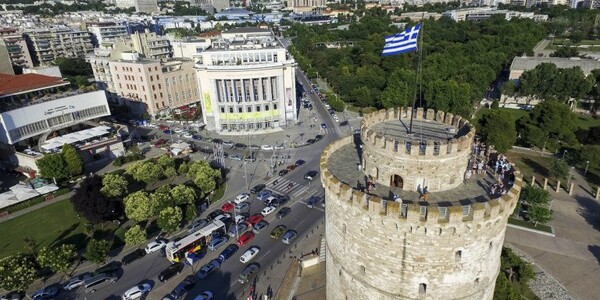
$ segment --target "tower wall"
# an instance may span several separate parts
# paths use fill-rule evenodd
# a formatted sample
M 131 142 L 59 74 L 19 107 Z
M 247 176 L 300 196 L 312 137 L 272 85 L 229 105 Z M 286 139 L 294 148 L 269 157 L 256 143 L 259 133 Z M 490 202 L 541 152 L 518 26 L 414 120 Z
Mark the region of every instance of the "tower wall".
M 461 185 L 467 166 L 475 130 L 473 126 L 467 121 L 450 113 L 436 112 L 430 109 L 425 112 L 419 107 L 414 119 L 426 122 L 435 122 L 452 126 L 460 136 L 456 138 L 439 140 L 419 140 L 417 134 L 414 138 L 406 139 L 396 139 L 388 137 L 370 128 L 375 124 L 391 120 L 406 121 L 410 119 L 411 109 L 392 109 L 382 110 L 366 115 L 363 119 L 361 125 L 361 138 L 363 142 L 363 166 L 365 173 L 373 178 L 377 183 L 389 186 L 393 175 L 401 176 L 403 184 L 402 188 L 406 190 L 416 190 L 427 186 L 430 191 L 442 191 L 452 189 Z
M 325 190 L 326 204 L 327 270 L 327 299 L 492 299 L 496 278 L 499 272 L 501 251 L 508 217 L 515 208 L 522 184 L 522 176 L 515 170 L 515 182 L 509 191 L 500 198 L 464 206 L 457 203 L 444 207 L 432 203 L 427 206 L 401 204 L 365 194 L 339 181 L 327 168 L 327 161 L 330 155 L 341 147 L 353 143 L 351 136 L 330 144 L 324 151 L 320 159 L 321 180 Z

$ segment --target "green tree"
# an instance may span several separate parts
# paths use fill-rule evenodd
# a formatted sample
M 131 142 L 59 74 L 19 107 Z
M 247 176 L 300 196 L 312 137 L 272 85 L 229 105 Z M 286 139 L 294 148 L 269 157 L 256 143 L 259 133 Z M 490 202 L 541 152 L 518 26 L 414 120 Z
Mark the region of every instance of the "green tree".
M 31 256 L 23 254 L 17 254 L 0 259 L 0 287 L 6 291 L 26 291 L 29 286 L 36 279 L 36 272 L 35 263 Z
M 125 177 L 119 174 L 113 173 L 106 173 L 102 178 L 102 185 L 101 192 L 106 196 L 112 198 L 117 198 L 122 196 L 127 193 L 128 189 L 128 182 Z
M 88 241 L 85 252 L 84 257 L 91 262 L 98 264 L 102 264 L 106 261 L 111 244 L 108 240 L 100 240 L 92 239 Z
M 66 179 L 70 177 L 70 173 L 66 163 L 64 159 L 61 154 L 55 153 L 57 154 L 47 154 L 35 162 L 42 176 L 46 178 L 54 178 L 58 180 Z
M 93 77 L 93 71 L 90 63 L 87 62 L 84 57 L 70 58 L 63 57 L 59 57 L 54 61 L 54 65 L 58 66 L 61 72 L 65 76 L 80 76 Z
M 189 166 L 187 162 L 183 162 L 179 165 L 178 170 L 178 174 L 187 174 L 188 172 Z
M 127 168 L 126 173 L 131 175 L 135 180 L 145 182 L 143 183 L 149 184 L 154 183 L 164 177 L 164 172 L 163 168 L 159 165 L 151 161 L 146 161 L 140 162 L 134 164 Z
M 520 200 L 528 205 L 528 215 L 531 220 L 537 225 L 539 223 L 544 224 L 551 220 L 552 216 L 552 212 L 549 206 L 550 200 L 550 196 L 549 192 L 543 189 L 536 186 L 527 186 L 521 191 Z
M 510 112 L 498 110 L 492 110 L 490 113 L 485 115 L 480 121 L 481 128 L 480 132 L 484 140 L 489 144 L 494 145 L 497 150 L 501 152 L 505 152 L 510 149 L 516 140 L 516 131 L 515 122 Z
M 61 154 L 66 164 L 67 169 L 68 169 L 71 176 L 76 176 L 82 174 L 84 169 L 84 164 L 82 159 L 76 149 L 72 146 L 68 144 L 63 145 Z
M 581 148 L 580 152 L 581 164 L 586 164 L 586 161 L 590 162 L 588 167 L 592 168 L 596 168 L 600 167 L 600 145 L 585 145 Z
M 571 145 L 576 144 L 577 140 L 574 132 L 577 128 L 576 117 L 571 111 L 569 107 L 565 104 L 553 99 L 548 99 L 537 105 L 531 110 L 527 116 L 520 120 L 521 126 L 524 130 L 523 138 L 526 143 L 537 146 L 539 148 L 543 147 L 544 142 L 550 142 L 557 145 L 559 140 L 566 144 Z
M 521 298 L 518 292 L 511 283 L 506 276 L 504 272 L 500 272 L 497 277 L 496 282 L 493 299 L 512 300 L 520 300 Z
M 569 167 L 566 161 L 562 159 L 558 159 L 554 158 L 551 162 L 549 166 L 549 172 L 551 176 L 557 179 L 566 179 L 569 173 Z
M 176 168 L 172 166 L 170 166 L 165 168 L 164 169 L 164 177 L 167 178 L 173 178 L 177 176 L 178 174 Z
M 190 222 L 196 218 L 197 216 L 196 206 L 193 204 L 188 204 L 185 209 L 185 220 L 189 222 Z
M 173 232 L 178 229 L 181 223 L 182 219 L 182 209 L 176 206 L 174 207 L 168 207 L 162 210 L 159 215 L 157 222 L 158 226 L 164 231 L 169 233 Z
M 192 206 L 195 202 L 197 197 L 196 193 L 194 189 L 188 186 L 184 185 L 178 185 L 171 189 L 170 193 L 172 198 L 177 205 L 191 204 Z
M 169 207 L 176 205 L 175 198 L 171 196 L 170 189 L 164 189 L 164 187 L 168 187 L 167 185 L 156 190 L 155 191 L 154 193 L 150 194 L 150 197 L 151 201 L 157 205 L 155 209 L 154 215 L 166 208 Z
M 140 227 L 142 226 L 136 225 L 132 227 L 125 233 L 125 243 L 128 245 L 137 245 L 141 244 L 146 241 L 146 235 L 145 230 Z
M 163 168 L 170 167 L 175 167 L 175 160 L 167 155 L 163 155 L 159 157 L 157 161 Z
M 516 281 L 523 285 L 527 285 L 529 281 L 535 277 L 535 272 L 533 268 L 530 263 L 522 259 L 509 248 L 503 246 L 501 257 L 501 265 L 500 269 L 506 274 L 506 276 L 511 283 Z
M 26 237 L 25 239 L 24 237 L 24 247 L 34 258 L 36 255 L 36 248 L 38 247 L 39 243 L 34 239 L 30 237 Z
M 194 182 L 202 192 L 204 196 L 205 195 L 209 194 L 212 192 L 216 189 L 216 182 L 214 178 L 209 174 L 204 173 L 200 173 L 194 178 Z
M 205 161 L 195 161 L 189 165 L 187 175 L 189 178 L 193 179 L 194 182 L 199 188 L 202 193 L 201 197 L 205 196 L 210 193 L 213 192 L 217 185 L 217 180 L 219 180 L 221 176 L 219 169 L 214 169 Z
M 501 93 L 505 95 L 512 96 L 514 96 L 516 92 L 517 88 L 515 82 L 512 80 L 511 80 L 504 82 L 504 83 L 501 88 Z
M 41 266 L 50 268 L 52 271 L 66 275 L 72 264 L 73 259 L 77 253 L 74 244 L 63 244 L 57 247 L 45 247 L 41 249 L 38 253 L 37 257 L 37 261 Z
M 143 191 L 139 191 L 134 193 L 130 194 L 124 199 L 125 213 L 128 218 L 137 222 L 145 221 L 149 219 L 156 215 L 157 209 L 159 203 L 154 199 L 150 197 L 147 192 Z

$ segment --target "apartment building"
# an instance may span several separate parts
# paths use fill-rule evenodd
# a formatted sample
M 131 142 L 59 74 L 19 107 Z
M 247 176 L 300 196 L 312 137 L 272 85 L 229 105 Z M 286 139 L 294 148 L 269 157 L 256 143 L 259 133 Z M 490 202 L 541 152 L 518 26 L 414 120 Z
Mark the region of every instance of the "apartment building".
M 124 104 L 129 105 L 133 113 L 140 116 L 147 112 L 154 117 L 158 115 L 169 115 L 172 109 L 196 103 L 200 100 L 193 60 L 182 58 L 160 60 L 143 58 L 138 52 L 121 52 L 119 58 L 103 59 L 91 59 L 92 66 L 96 80 L 101 83 L 101 87 L 112 93 L 114 97 Z
M 249 131 L 256 133 L 265 133 L 275 130 L 280 130 L 297 122 L 295 72 L 297 64 L 293 58 L 268 29 L 254 28 L 235 28 L 222 33 L 220 37 L 212 39 L 212 45 L 201 53 L 196 64 L 198 86 L 201 92 L 203 120 L 207 129 L 224 134 L 245 134 Z
M 54 61 L 57 57 L 80 57 L 93 52 L 93 46 L 91 33 L 87 31 L 74 30 L 68 27 L 59 27 L 45 28 L 26 31 L 24 35 L 31 51 L 34 65 L 47 65 Z
M 8 56 L 10 60 L 9 64 L 18 66 L 24 68 L 32 67 L 33 65 L 32 58 L 31 58 L 27 44 L 22 34 L 15 28 L 0 28 L 0 48 L 4 48 L 0 52 L 4 53 L 4 52 L 8 53 Z
M 157 0 L 134 0 L 134 6 L 136 10 L 136 12 L 141 12 L 151 14 L 159 11 L 158 6 Z
M 191 0 L 190 3 L 191 6 L 197 6 L 206 11 L 210 13 L 213 13 L 214 11 L 219 12 L 226 9 L 230 7 L 230 5 L 229 0 Z
M 147 31 L 143 33 L 135 33 L 130 35 L 130 46 L 137 52 L 143 55 L 144 57 L 152 59 L 164 59 L 172 57 L 172 50 L 170 42 L 168 38 L 163 36 L 158 36 L 156 33 Z
M 116 41 L 122 38 L 125 38 L 129 36 L 127 26 L 119 24 L 112 22 L 94 22 L 92 23 L 87 23 L 87 30 L 93 34 L 93 38 L 94 46 L 102 48 L 108 48 Z
M 326 5 L 326 1 L 324 0 L 287 0 L 287 8 L 294 9 L 306 7 L 325 7 Z

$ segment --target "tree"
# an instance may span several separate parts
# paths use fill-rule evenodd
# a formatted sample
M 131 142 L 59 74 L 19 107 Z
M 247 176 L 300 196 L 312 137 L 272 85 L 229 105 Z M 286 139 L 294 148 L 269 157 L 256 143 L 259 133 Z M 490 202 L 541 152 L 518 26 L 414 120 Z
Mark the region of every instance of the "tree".
M 146 241 L 146 234 L 144 230 L 138 225 L 136 225 L 132 227 L 125 233 L 125 243 L 128 245 L 137 245 L 141 244 Z
M 202 192 L 204 196 L 205 195 L 209 194 L 216 189 L 216 182 L 214 178 L 209 174 L 204 173 L 200 173 L 194 178 L 194 182 Z
M 562 159 L 558 159 L 554 158 L 551 162 L 549 166 L 549 172 L 551 176 L 557 179 L 566 179 L 569 173 L 569 167 L 566 161 Z
M 42 176 L 48 178 L 54 178 L 58 180 L 66 179 L 70 177 L 70 173 L 67 167 L 67 165 L 61 154 L 55 153 L 57 154 L 47 154 L 35 162 Z
M 122 202 L 109 198 L 101 191 L 103 182 L 103 179 L 96 175 L 83 180 L 77 188 L 71 198 L 71 202 L 78 214 L 79 214 L 86 218 L 90 223 L 95 224 L 110 220 L 113 220 L 122 216 L 123 212 Z
M 128 187 L 128 181 L 122 175 L 114 173 L 108 173 L 103 176 L 102 181 L 102 186 L 101 191 L 106 197 L 113 198 L 117 198 L 127 193 Z
M 580 163 L 584 164 L 587 160 L 589 162 L 589 166 L 587 167 L 596 168 L 600 167 L 600 145 L 585 145 L 581 148 L 580 152 L 580 156 L 581 160 Z
M 175 202 L 175 198 L 171 196 L 170 191 L 170 189 L 162 189 L 164 188 L 162 187 L 158 189 L 153 193 L 149 195 L 150 199 L 153 203 L 156 203 L 156 206 L 154 215 L 166 208 L 171 206 L 178 205 L 179 204 Z M 168 187 L 169 186 L 165 186 L 163 187 Z
M 84 256 L 87 260 L 97 264 L 101 264 L 105 262 L 111 245 L 108 240 L 100 240 L 92 239 L 88 241 L 88 242 Z
M 10 291 L 14 290 L 19 291 L 25 291 L 29 286 L 35 280 L 36 274 L 35 262 L 33 261 L 32 257 L 24 254 L 18 254 L 9 256 L 0 260 L 0 287 L 6 291 Z
M 550 197 L 549 192 L 543 189 L 536 186 L 527 186 L 521 191 L 520 200 L 524 203 L 528 205 L 528 215 L 531 220 L 537 225 L 539 223 L 543 224 L 551 220 L 552 216 L 552 212 L 549 207 Z
M 64 244 L 57 247 L 45 247 L 41 249 L 38 253 L 37 257 L 37 261 L 41 266 L 50 268 L 53 271 L 57 273 L 59 272 L 66 275 L 72 263 L 72 259 L 76 256 L 76 250 L 74 244 Z
M 178 229 L 181 223 L 182 219 L 182 212 L 181 208 L 177 207 L 168 207 L 161 211 L 158 218 L 157 223 L 159 227 L 164 231 L 171 233 Z
M 146 161 L 142 162 L 139 162 L 127 168 L 126 173 L 131 175 L 135 180 L 145 182 L 143 183 L 149 184 L 153 183 L 159 180 L 164 177 L 164 172 L 163 168 L 159 165 L 151 161 Z
M 510 149 L 516 140 L 516 131 L 515 122 L 510 112 L 498 110 L 492 110 L 489 114 L 485 115 L 480 121 L 481 128 L 480 132 L 484 140 L 489 144 L 494 145 L 497 150 L 501 152 L 505 152 Z
M 524 139 L 526 143 L 542 148 L 544 142 L 551 142 L 558 145 L 558 140 L 569 145 L 575 144 L 577 140 L 574 132 L 577 128 L 576 117 L 567 105 L 554 99 L 547 99 L 534 107 L 529 113 L 529 115 L 525 117 L 520 121 L 522 126 L 525 130 L 524 135 Z M 537 129 L 530 127 L 537 127 Z M 530 133 L 535 132 L 535 134 Z
M 513 286 L 506 276 L 504 272 L 500 272 L 497 277 L 496 282 L 493 299 L 514 300 L 520 300 L 521 298 L 517 290 Z
M 195 190 L 192 188 L 188 186 L 184 185 L 178 185 L 171 189 L 170 193 L 172 198 L 177 205 L 191 204 L 192 205 L 194 204 L 197 196 Z
M 167 155 L 163 155 L 159 157 L 157 161 L 163 168 L 170 167 L 175 167 L 175 160 Z
M 189 165 L 187 175 L 187 176 L 193 179 L 194 183 L 198 186 L 203 195 L 200 196 L 204 196 L 214 191 L 216 187 L 217 181 L 221 176 L 219 169 L 214 169 L 205 161 L 195 161 Z
M 145 191 L 139 191 L 129 195 L 124 199 L 125 211 L 126 216 L 130 219 L 139 222 L 149 219 L 156 215 L 157 208 L 159 204 L 156 200 L 151 198 Z
M 90 63 L 87 62 L 84 57 L 73 58 L 59 57 L 54 61 L 54 65 L 58 66 L 61 72 L 65 76 L 85 76 L 89 77 L 93 76 L 93 71 Z
M 82 174 L 84 169 L 84 164 L 82 159 L 76 149 L 72 146 L 68 144 L 63 145 L 61 154 L 66 164 L 66 166 L 71 176 L 76 176 Z
M 24 237 L 24 245 L 25 249 L 29 251 L 29 252 L 34 258 L 36 255 L 36 251 L 35 251 L 39 243 L 34 239 L 30 237 L 26 237 L 25 239 Z

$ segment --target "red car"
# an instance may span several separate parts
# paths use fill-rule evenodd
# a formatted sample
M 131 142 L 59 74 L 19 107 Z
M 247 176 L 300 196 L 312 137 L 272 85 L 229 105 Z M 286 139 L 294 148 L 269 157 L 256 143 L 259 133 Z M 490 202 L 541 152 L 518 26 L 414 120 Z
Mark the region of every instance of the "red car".
M 245 245 L 253 239 L 255 235 L 252 231 L 247 231 L 240 236 L 237 243 L 238 243 L 239 246 L 243 246 Z
M 253 226 L 262 220 L 263 220 L 264 216 L 261 214 L 255 214 L 249 217 L 247 222 L 249 226 Z
M 170 128 L 168 126 L 164 125 L 160 125 L 159 128 L 161 131 L 167 130 Z
M 223 212 L 228 212 L 232 210 L 233 210 L 234 206 L 232 203 L 226 202 L 228 203 L 223 204 L 223 207 L 222 205 L 221 209 Z
M 164 139 L 160 139 L 156 141 L 154 145 L 154 146 L 158 148 L 159 147 L 161 147 L 165 142 L 166 144 L 166 140 Z

